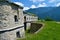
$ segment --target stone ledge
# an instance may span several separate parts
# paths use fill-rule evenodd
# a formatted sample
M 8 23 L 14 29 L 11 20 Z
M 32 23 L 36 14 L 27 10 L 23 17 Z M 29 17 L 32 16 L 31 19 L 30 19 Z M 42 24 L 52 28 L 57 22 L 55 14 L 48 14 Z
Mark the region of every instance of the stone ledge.
M 14 30 L 24 27 L 23 25 L 17 27 L 6 29 L 0 30 L 0 34 L 2 32 L 5 32 Z

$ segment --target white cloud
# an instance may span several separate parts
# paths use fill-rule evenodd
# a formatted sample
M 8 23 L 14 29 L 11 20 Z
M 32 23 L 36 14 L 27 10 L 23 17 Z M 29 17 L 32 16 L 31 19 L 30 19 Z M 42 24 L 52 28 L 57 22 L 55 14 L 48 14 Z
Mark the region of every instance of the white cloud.
M 60 5 L 60 3 L 59 3 L 55 6 L 59 7 Z
M 49 3 L 52 3 L 56 1 L 57 0 L 49 0 Z
M 34 8 L 43 7 L 47 7 L 47 4 L 46 3 L 42 3 L 42 4 L 37 5 L 39 6 L 31 5 L 31 7 L 24 7 L 23 11 L 24 10 L 29 10 L 30 8 Z
M 36 2 L 41 2 L 46 0 L 31 0 L 29 1 Z
M 35 7 L 37 6 L 33 5 L 29 8 L 37 8 Z
M 22 6 L 24 6 L 24 4 L 20 2 L 13 2 L 16 4 Z
M 45 3 L 41 4 L 39 4 L 38 7 L 47 7 L 47 4 Z
M 31 8 L 27 7 L 24 7 L 23 11 L 24 10 L 27 10 Z

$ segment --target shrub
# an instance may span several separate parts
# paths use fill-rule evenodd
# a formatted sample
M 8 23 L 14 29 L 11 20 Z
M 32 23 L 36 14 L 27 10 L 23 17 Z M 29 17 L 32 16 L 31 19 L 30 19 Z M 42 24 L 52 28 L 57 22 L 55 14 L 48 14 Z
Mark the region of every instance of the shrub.
M 47 17 L 46 16 L 45 21 L 52 21 L 54 20 L 49 17 Z

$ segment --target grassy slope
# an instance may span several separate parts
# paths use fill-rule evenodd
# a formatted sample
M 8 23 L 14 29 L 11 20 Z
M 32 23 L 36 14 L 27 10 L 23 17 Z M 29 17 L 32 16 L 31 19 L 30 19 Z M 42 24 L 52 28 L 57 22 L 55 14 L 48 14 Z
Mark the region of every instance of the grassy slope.
M 58 23 L 52 21 L 48 22 L 44 22 L 45 25 L 43 29 L 37 34 L 28 34 L 26 35 L 26 39 L 21 39 L 24 40 L 60 40 L 60 24 L 56 24 Z

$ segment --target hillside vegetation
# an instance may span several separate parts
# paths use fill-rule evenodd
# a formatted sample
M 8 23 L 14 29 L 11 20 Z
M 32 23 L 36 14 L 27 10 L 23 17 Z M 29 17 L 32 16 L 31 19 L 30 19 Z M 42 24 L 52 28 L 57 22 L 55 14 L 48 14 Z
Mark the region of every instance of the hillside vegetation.
M 42 7 L 31 9 L 30 9 L 25 12 L 30 12 L 36 14 L 40 19 L 44 19 L 48 16 L 52 19 L 56 21 L 60 21 L 60 13 L 59 9 L 60 11 L 60 6 L 58 7 Z

